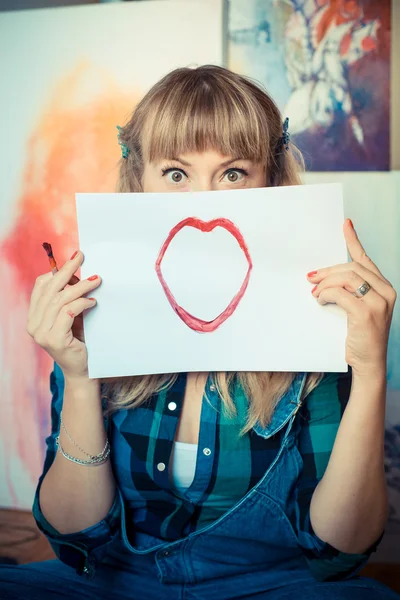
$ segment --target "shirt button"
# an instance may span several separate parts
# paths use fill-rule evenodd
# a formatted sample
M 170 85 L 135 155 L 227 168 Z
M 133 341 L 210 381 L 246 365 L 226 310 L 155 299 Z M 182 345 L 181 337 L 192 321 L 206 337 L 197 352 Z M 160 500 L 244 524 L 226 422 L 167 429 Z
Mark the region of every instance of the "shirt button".
M 164 554 L 164 556 L 168 556 L 170 554 L 169 551 L 165 551 Z
M 208 448 L 204 448 L 203 451 L 204 455 L 208 456 L 211 455 L 211 450 Z
M 210 387 L 210 391 L 215 392 L 216 390 L 216 386 L 213 384 L 211 384 Z
M 157 468 L 160 471 L 164 471 L 166 466 L 165 465 L 164 463 L 158 463 Z
M 172 411 L 173 411 L 177 408 L 177 404 L 174 402 L 170 402 L 168 405 L 168 409 Z

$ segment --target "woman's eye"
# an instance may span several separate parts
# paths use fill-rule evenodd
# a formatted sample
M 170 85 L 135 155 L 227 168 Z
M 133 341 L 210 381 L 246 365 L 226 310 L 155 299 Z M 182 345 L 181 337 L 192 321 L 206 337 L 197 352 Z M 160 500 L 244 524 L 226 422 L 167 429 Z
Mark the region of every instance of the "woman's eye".
M 163 176 L 167 176 L 168 181 L 174 184 L 178 184 L 181 183 L 186 175 L 184 172 L 178 169 L 167 169 L 163 171 Z
M 227 171 L 224 176 L 224 180 L 226 177 L 228 181 L 232 183 L 235 183 L 242 180 L 247 173 L 243 170 L 239 169 L 234 169 Z

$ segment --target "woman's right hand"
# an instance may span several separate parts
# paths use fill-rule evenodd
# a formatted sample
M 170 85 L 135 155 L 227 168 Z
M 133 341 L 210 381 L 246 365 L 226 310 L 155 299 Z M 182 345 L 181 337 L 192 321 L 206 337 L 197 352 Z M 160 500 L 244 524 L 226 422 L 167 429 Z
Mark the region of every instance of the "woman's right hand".
M 74 275 L 83 262 L 83 254 L 79 251 L 74 258 L 66 262 L 54 275 L 50 272 L 41 275 L 37 278 L 32 292 L 28 314 L 27 331 L 33 338 L 53 359 L 61 368 L 65 377 L 72 379 L 88 378 L 88 359 L 87 350 L 84 340 L 82 312 L 96 305 L 96 299 L 84 297 L 100 285 L 101 279 L 98 275 L 80 282 Z M 72 285 L 66 286 L 74 281 Z

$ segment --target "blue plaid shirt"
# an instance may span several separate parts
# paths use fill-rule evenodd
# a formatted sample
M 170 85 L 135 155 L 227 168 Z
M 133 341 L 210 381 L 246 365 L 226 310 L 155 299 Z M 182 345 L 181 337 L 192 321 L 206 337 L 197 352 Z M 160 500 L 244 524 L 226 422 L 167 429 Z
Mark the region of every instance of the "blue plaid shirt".
M 246 419 L 248 401 L 237 381 L 232 391 L 237 412 L 236 417 L 230 418 L 226 415 L 220 398 L 210 378 L 207 382 L 201 415 L 196 470 L 193 482 L 183 495 L 174 490 L 170 478 L 168 466 L 184 397 L 186 374 L 181 374 L 171 388 L 161 392 L 136 409 L 116 411 L 105 423 L 112 449 L 111 458 L 117 486 L 117 494 L 108 515 L 97 524 L 77 533 L 62 534 L 53 528 L 41 512 L 39 501 L 40 485 L 54 459 L 57 449 L 54 438 L 59 434 L 64 382 L 61 370 L 56 363 L 50 378 L 52 397 L 51 409 L 52 431 L 46 440 L 47 448 L 44 468 L 37 487 L 33 507 L 33 514 L 39 528 L 48 538 L 57 556 L 75 569 L 77 573 L 91 574 L 91 552 L 96 549 L 97 553 L 124 530 L 131 544 L 139 548 L 148 547 L 150 539 L 156 545 L 182 538 L 209 525 L 240 500 L 262 477 L 274 460 L 280 448 L 280 431 L 296 408 L 288 401 L 278 403 L 269 427 L 270 435 L 266 438 L 256 434 L 256 426 L 241 438 L 238 434 Z M 327 374 L 301 405 L 298 417 L 301 421 L 298 446 L 304 464 L 297 486 L 298 520 L 293 513 L 291 521 L 312 573 L 319 580 L 342 579 L 353 575 L 365 565 L 372 551 L 376 549 L 383 535 L 363 554 L 348 554 L 339 551 L 319 538 L 313 530 L 310 520 L 310 504 L 313 491 L 325 472 L 340 421 L 348 400 L 351 386 L 351 372 L 343 374 Z

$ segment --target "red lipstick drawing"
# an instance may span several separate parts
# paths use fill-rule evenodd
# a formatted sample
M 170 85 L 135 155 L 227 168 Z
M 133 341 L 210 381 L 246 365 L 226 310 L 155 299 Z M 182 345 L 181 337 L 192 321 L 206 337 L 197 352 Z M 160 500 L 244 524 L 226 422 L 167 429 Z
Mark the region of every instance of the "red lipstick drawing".
M 241 233 L 235 224 L 231 221 L 225 218 L 217 218 L 210 221 L 204 221 L 195 217 L 188 217 L 177 224 L 170 232 L 167 238 L 163 244 L 155 264 L 155 270 L 169 302 L 176 313 L 187 326 L 192 329 L 199 332 L 206 333 L 213 332 L 233 314 L 244 295 L 248 285 L 252 268 L 252 261 L 245 241 Z M 227 307 L 224 311 L 211 321 L 206 321 L 196 317 L 191 314 L 178 304 L 164 278 L 161 271 L 161 264 L 164 256 L 172 240 L 180 230 L 185 227 L 193 227 L 205 233 L 210 232 L 217 227 L 221 227 L 227 230 L 236 239 L 246 258 L 248 263 L 248 269 L 246 275 L 240 288 Z

